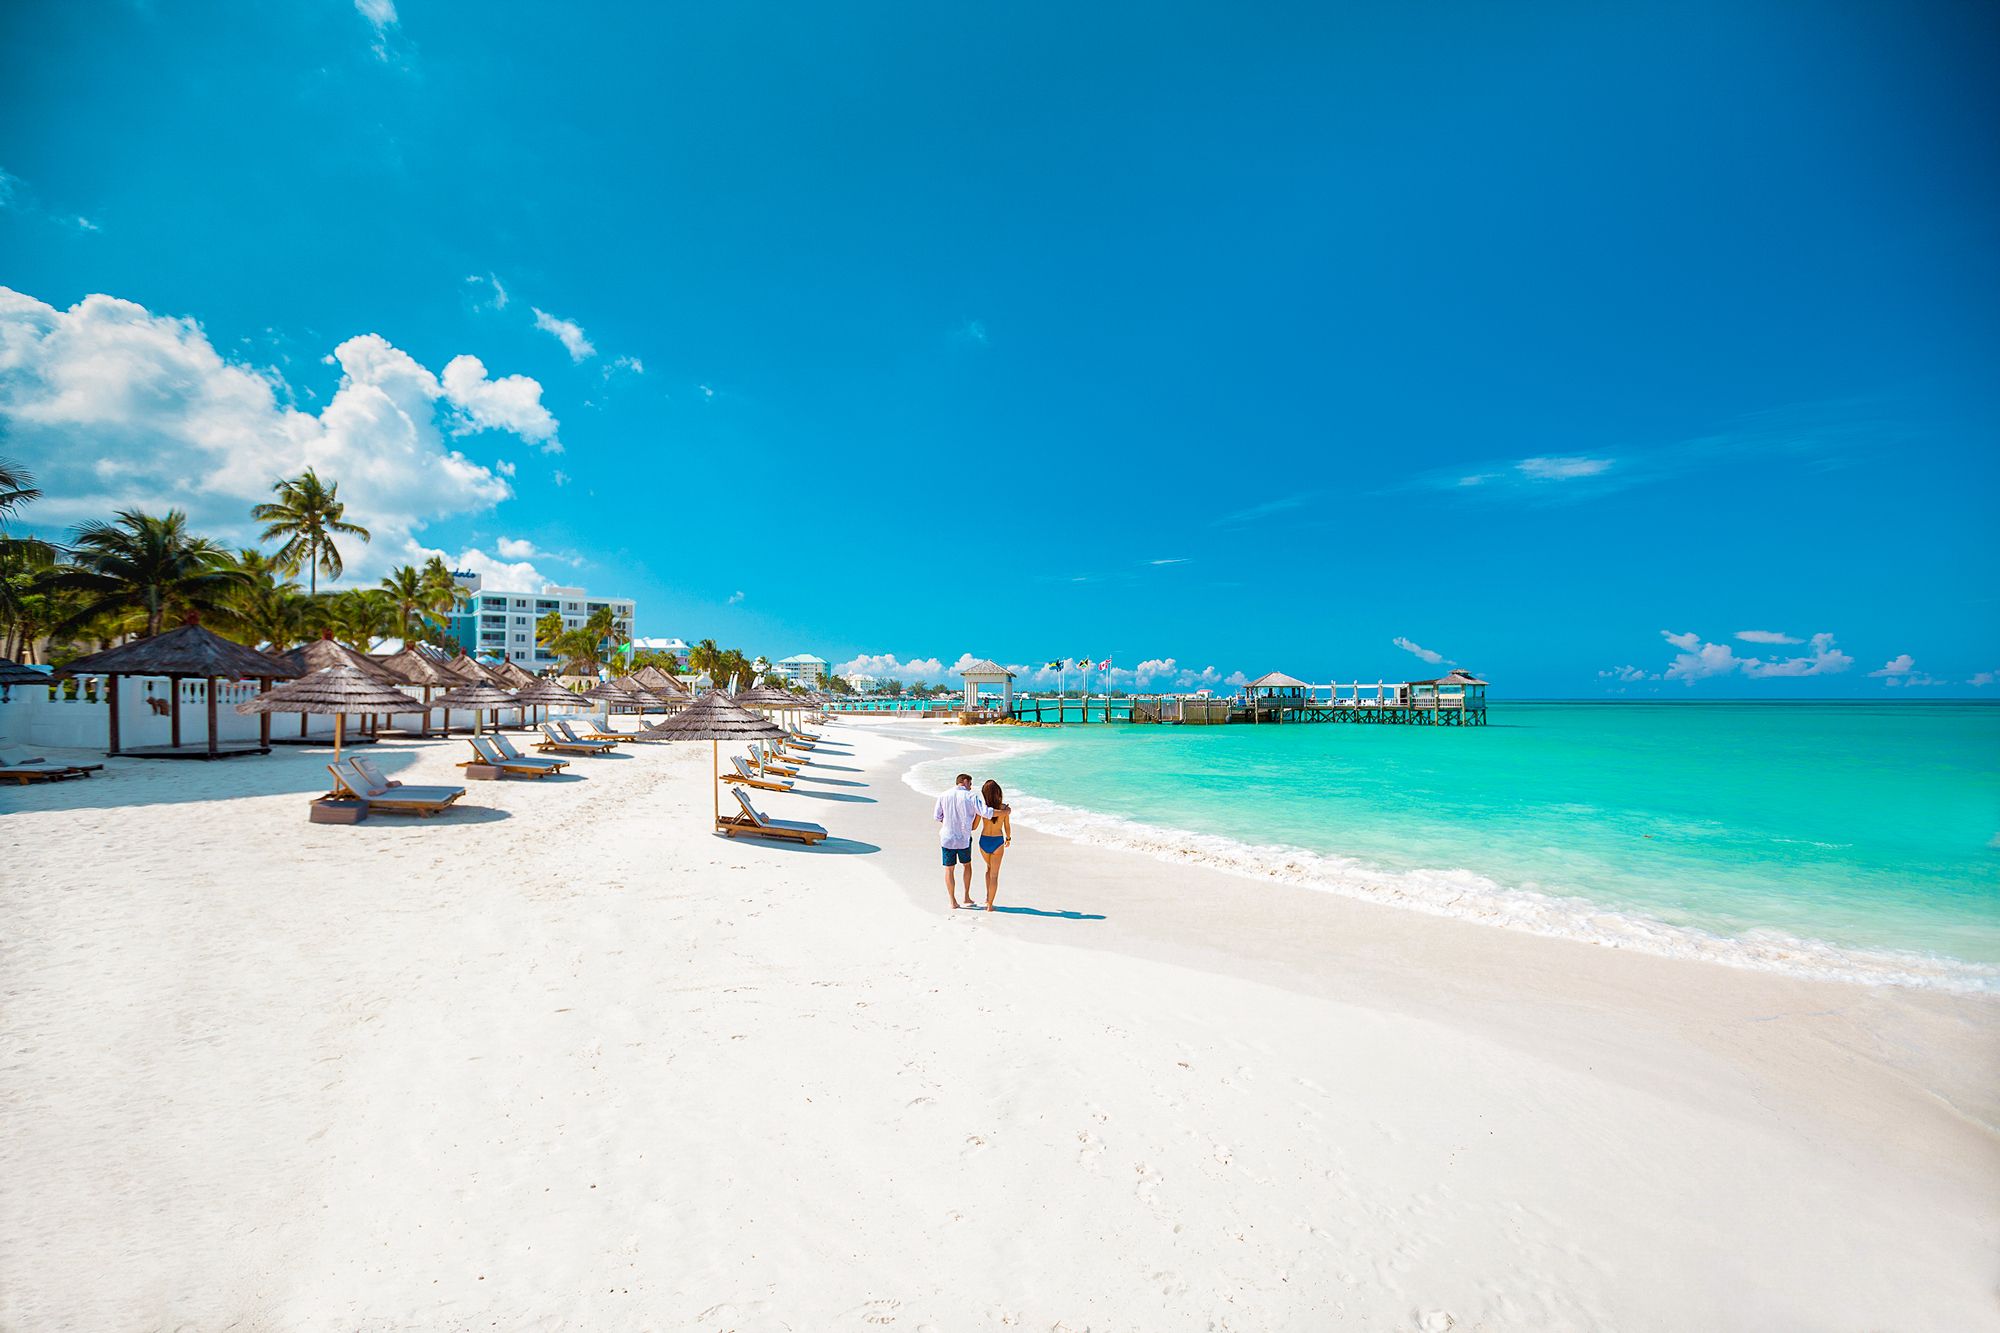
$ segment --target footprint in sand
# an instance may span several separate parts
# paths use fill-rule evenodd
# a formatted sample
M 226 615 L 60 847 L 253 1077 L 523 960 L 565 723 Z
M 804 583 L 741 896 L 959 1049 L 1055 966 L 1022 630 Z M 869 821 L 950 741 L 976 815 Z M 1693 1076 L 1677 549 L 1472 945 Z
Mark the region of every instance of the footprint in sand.
M 1455 1316 L 1446 1311 L 1434 1310 L 1421 1313 L 1417 1319 L 1417 1327 L 1424 1333 L 1448 1333 L 1456 1324 Z
M 896 1313 L 902 1304 L 900 1300 L 893 1298 L 873 1298 L 864 1303 L 857 1311 L 864 1323 L 872 1325 L 887 1325 L 896 1322 Z

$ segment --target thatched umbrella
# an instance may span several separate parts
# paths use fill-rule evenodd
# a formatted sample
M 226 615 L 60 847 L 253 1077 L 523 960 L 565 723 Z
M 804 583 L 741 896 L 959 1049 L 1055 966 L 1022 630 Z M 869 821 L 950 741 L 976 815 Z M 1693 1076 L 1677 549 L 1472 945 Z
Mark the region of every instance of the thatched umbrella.
M 351 714 L 370 714 L 396 711 L 408 707 L 409 698 L 393 685 L 350 663 L 327 666 L 236 706 L 240 713 L 291 713 L 334 716 L 335 761 L 339 760 L 344 737 L 344 716 Z
M 740 693 L 732 700 L 740 707 L 751 708 L 765 713 L 797 710 L 803 706 L 797 697 L 788 692 L 765 686 L 760 686 Z
M 421 710 L 423 718 L 422 734 L 428 737 L 432 694 L 434 687 L 454 688 L 466 682 L 431 656 L 412 647 L 407 647 L 381 660 L 376 664 L 400 683 L 423 687 L 424 693 Z
M 107 678 L 109 756 L 121 753 L 116 681 L 120 675 L 163 676 L 169 678 L 172 750 L 181 749 L 181 735 L 178 681 L 187 678 L 205 679 L 207 699 L 207 756 L 217 755 L 217 720 L 216 683 L 220 680 L 257 680 L 265 692 L 273 680 L 295 679 L 300 673 L 294 666 L 206 630 L 191 613 L 184 626 L 71 661 L 59 673 L 66 676 L 103 675 Z M 269 752 L 269 718 L 260 726 L 260 745 Z
M 640 741 L 678 741 L 710 739 L 712 747 L 712 792 L 714 811 L 719 820 L 719 741 L 723 739 L 738 740 L 764 739 L 782 735 L 781 729 L 766 718 L 737 706 L 721 693 L 712 691 L 698 698 L 677 714 L 635 735 L 632 739 Z
M 322 637 L 278 655 L 278 659 L 294 667 L 302 678 L 318 670 L 337 665 L 353 666 L 380 683 L 393 684 L 397 679 L 375 659 L 336 641 L 331 630 L 322 630 Z M 297 709 L 300 713 L 300 738 L 307 736 L 307 712 Z M 402 707 L 407 711 L 408 703 Z
M 649 664 L 634 672 L 627 678 L 666 698 L 685 700 L 692 697 L 690 691 L 672 676 Z
M 479 662 L 462 650 L 446 664 L 447 668 L 467 681 L 501 686 L 502 682 L 496 679 L 492 669 Z
M 633 693 L 618 683 L 614 681 L 601 683 L 575 697 L 585 700 L 605 704 L 609 707 L 625 707 L 637 710 L 643 708 L 647 700 Z
M 467 683 L 449 691 L 436 700 L 437 705 L 446 709 L 445 720 L 445 735 L 450 736 L 450 709 L 455 707 L 474 711 L 474 735 L 479 734 L 479 712 L 485 710 L 520 706 L 515 695 L 486 683 Z
M 514 662 L 510 660 L 488 669 L 488 675 L 493 683 L 505 689 L 516 691 L 524 690 L 542 679 L 527 671 Z
M 530 683 L 516 692 L 515 698 L 524 706 L 546 707 L 568 706 L 573 707 L 579 704 L 581 696 L 549 680 L 532 677 Z

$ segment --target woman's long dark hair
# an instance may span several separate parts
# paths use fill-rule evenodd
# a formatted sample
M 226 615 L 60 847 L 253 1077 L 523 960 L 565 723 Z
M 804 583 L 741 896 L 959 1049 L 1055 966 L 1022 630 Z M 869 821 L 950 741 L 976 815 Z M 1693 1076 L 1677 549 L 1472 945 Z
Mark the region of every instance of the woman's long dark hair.
M 981 789 L 981 796 L 984 803 L 989 807 L 996 810 L 1004 809 L 1003 792 L 996 780 L 987 779 Z

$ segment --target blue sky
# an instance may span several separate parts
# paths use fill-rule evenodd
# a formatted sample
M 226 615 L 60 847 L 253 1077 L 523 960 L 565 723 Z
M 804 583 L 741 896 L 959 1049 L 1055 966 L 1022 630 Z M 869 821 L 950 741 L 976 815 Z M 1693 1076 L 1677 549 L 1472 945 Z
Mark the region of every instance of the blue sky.
M 289 5 L 8 4 L 0 21 L 0 449 L 40 471 L 52 499 L 28 515 L 52 530 L 121 505 L 186 506 L 209 532 L 242 537 L 246 506 L 286 467 L 317 463 L 378 531 L 359 574 L 423 551 L 639 599 L 641 629 L 918 674 L 968 653 L 1025 665 L 1090 654 L 1165 687 L 1278 668 L 1313 678 L 1403 678 L 1456 660 L 1518 697 L 1989 694 L 2000 651 L 1993 583 L 2000 347 L 2000 97 L 1987 73 L 2000 21 L 1983 5 L 1369 6 L 600 6 L 326 0 Z

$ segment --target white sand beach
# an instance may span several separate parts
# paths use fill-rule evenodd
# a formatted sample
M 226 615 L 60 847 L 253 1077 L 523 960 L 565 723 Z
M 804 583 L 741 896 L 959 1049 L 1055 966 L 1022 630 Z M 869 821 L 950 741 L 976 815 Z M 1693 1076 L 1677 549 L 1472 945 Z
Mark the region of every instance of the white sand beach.
M 641 747 L 575 765 L 576 779 L 479 783 L 449 817 L 311 826 L 305 799 L 326 785 L 318 749 L 212 764 L 117 761 L 93 780 L 0 792 L 0 1327 L 9 1330 L 600 1330 L 2000 1329 L 2000 1002 L 1798 979 L 1537 938 L 1021 833 L 998 914 L 947 911 L 927 804 L 899 776 L 925 747 L 952 741 L 838 723 L 797 793 L 759 798 L 769 814 L 827 824 L 836 840 L 812 850 L 712 836 L 706 744 Z M 376 760 L 406 781 L 457 782 L 455 741 L 375 745 Z

